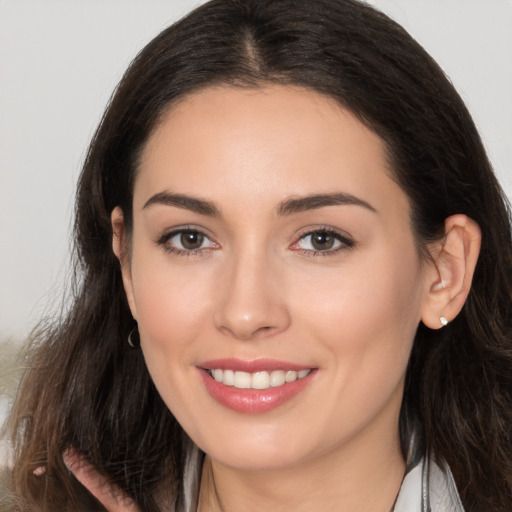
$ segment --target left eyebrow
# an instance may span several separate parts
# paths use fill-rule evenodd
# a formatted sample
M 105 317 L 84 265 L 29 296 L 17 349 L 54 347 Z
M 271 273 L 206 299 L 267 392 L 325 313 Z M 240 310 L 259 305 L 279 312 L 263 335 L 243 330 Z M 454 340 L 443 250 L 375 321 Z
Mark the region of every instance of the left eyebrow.
M 166 205 L 189 210 L 202 215 L 213 217 L 220 217 L 220 209 L 212 202 L 182 194 L 176 194 L 165 191 L 156 194 L 146 201 L 143 207 L 145 209 L 156 204 Z
M 377 214 L 377 210 L 369 203 L 357 197 L 347 193 L 337 192 L 338 193 L 321 194 L 317 194 L 300 197 L 295 197 L 285 200 L 279 204 L 276 210 L 278 216 L 285 216 L 310 210 L 329 206 L 344 205 L 353 205 L 362 207 Z

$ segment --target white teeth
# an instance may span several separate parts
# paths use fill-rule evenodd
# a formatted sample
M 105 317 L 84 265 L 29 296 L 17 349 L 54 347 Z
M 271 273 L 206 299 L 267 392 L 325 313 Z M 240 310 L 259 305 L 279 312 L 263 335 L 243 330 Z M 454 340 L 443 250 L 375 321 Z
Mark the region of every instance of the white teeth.
M 232 370 L 224 370 L 223 373 L 223 379 L 221 382 L 228 386 L 234 386 L 235 379 L 234 378 L 235 372 Z
M 262 372 L 257 372 L 252 375 L 251 386 L 254 389 L 266 389 L 270 387 L 270 377 L 269 373 L 265 371 L 260 371 Z
M 297 381 L 297 372 L 292 370 L 291 370 L 286 373 L 285 379 L 287 383 L 294 382 L 296 379 Z
M 241 389 L 250 389 L 251 387 L 251 374 L 246 372 L 239 371 L 235 371 L 237 372 L 234 372 L 234 387 Z
M 276 370 L 271 372 L 263 371 L 252 373 L 230 370 L 214 369 L 209 371 L 210 375 L 218 382 L 228 386 L 233 386 L 240 389 L 253 389 L 262 390 L 271 387 L 278 387 L 288 383 L 294 382 L 307 376 L 312 370 L 308 369 L 298 371 L 292 370 L 285 371 L 281 370 Z
M 273 387 L 277 387 L 282 385 L 286 382 L 285 377 L 285 372 L 281 370 L 276 370 L 278 371 L 273 371 L 270 375 L 270 385 Z

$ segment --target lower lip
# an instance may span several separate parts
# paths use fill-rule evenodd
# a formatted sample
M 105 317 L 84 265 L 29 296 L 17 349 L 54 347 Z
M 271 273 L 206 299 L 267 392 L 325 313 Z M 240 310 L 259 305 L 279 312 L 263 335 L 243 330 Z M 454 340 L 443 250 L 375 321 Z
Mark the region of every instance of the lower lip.
M 286 403 L 300 393 L 311 381 L 311 376 L 316 373 L 313 369 L 307 376 L 290 383 L 262 390 L 248 389 L 240 389 L 222 384 L 213 379 L 206 370 L 200 368 L 200 373 L 207 390 L 212 397 L 223 406 L 235 411 L 245 413 L 262 413 L 270 411 Z

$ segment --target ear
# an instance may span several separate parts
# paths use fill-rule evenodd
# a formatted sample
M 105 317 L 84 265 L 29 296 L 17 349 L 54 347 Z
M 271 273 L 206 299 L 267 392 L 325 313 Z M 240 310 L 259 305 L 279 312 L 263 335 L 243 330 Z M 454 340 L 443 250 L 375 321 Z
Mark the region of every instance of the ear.
M 124 220 L 124 216 L 121 209 L 118 205 L 112 212 L 111 217 L 112 233 L 113 231 L 112 245 L 113 251 L 120 262 L 123 284 L 131 312 L 135 320 L 137 319 L 137 312 L 135 303 L 132 277 L 131 272 L 131 264 L 129 250 L 129 240 Z
M 477 223 L 465 215 L 458 214 L 447 218 L 445 222 L 445 236 L 442 242 L 429 247 L 433 260 L 427 273 L 427 291 L 422 308 L 422 321 L 428 328 L 437 329 L 443 327 L 443 318 L 449 322 L 459 314 L 468 296 L 481 245 L 481 232 Z

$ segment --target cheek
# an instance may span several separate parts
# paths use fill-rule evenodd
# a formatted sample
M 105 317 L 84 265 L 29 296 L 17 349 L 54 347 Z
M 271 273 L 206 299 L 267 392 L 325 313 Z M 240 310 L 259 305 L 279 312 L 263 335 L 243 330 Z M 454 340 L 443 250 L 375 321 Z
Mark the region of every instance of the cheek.
M 351 265 L 349 269 L 331 273 L 330 278 L 324 287 L 320 286 L 320 279 L 302 283 L 310 290 L 316 290 L 313 296 L 302 300 L 299 306 L 302 314 L 297 316 L 302 319 L 301 330 L 310 336 L 321 339 L 332 356 L 328 359 L 329 368 L 336 376 L 336 389 L 346 396 L 354 396 L 356 402 L 378 405 L 379 401 L 386 400 L 401 383 L 405 373 L 412 344 L 419 321 L 422 295 L 421 267 L 415 255 L 397 260 L 395 255 L 381 253 L 378 258 L 365 261 L 363 257 L 356 265 Z M 331 394 L 327 400 L 335 402 L 341 398 L 338 394 Z M 355 402 L 353 411 L 363 411 Z M 308 297 L 305 293 L 296 293 L 297 297 Z
M 139 255 L 134 255 L 132 265 L 133 294 L 137 312 L 137 319 L 145 358 L 153 379 L 158 381 L 158 375 L 166 372 L 166 367 L 173 365 L 184 367 L 188 366 L 187 349 L 195 339 L 200 337 L 208 322 L 208 290 L 210 286 L 207 276 L 169 264 L 166 257 L 140 251 Z
M 204 297 L 205 289 L 195 279 L 192 284 L 187 272 L 171 271 L 168 265 L 163 265 L 153 262 L 153 265 L 140 265 L 141 273 L 134 269 L 134 286 L 142 351 L 150 375 L 160 395 L 167 406 L 182 424 L 189 426 L 188 432 L 198 422 L 190 407 L 189 399 L 197 390 L 191 389 L 189 382 L 195 382 L 194 349 L 196 340 L 204 337 L 203 332 L 208 321 L 206 313 L 207 307 Z
M 169 336 L 176 337 L 179 331 L 182 336 L 195 328 L 200 327 L 205 305 L 203 289 L 200 285 L 193 286 L 190 280 L 168 272 L 157 275 L 156 271 L 155 274 L 140 280 L 141 285 L 136 289 L 135 298 L 137 307 L 139 324 L 143 323 L 143 328 L 147 330 L 152 338 L 160 338 Z
M 419 324 L 422 293 L 422 272 L 419 258 L 411 250 L 399 257 L 393 252 L 383 250 L 370 257 L 356 256 L 338 269 L 329 269 L 328 274 L 321 269 L 315 273 L 304 273 L 304 277 L 297 284 L 301 288 L 292 295 L 298 298 L 297 307 L 301 309 L 301 319 L 312 319 L 319 328 L 325 327 L 328 333 L 334 326 L 342 332 L 360 331 L 377 331 L 380 338 L 392 332 L 411 332 L 411 327 Z M 355 341 L 358 337 L 349 337 Z M 316 314 L 311 314 L 312 308 Z
M 208 273 L 208 265 L 198 265 L 191 262 L 177 262 L 172 255 L 142 239 L 135 242 L 132 257 L 131 271 L 133 287 L 133 294 L 139 322 L 147 329 L 154 330 L 154 334 L 160 331 L 165 332 L 170 324 L 178 328 L 181 324 L 193 326 L 197 321 L 199 312 L 204 308 L 205 289 L 209 286 Z

